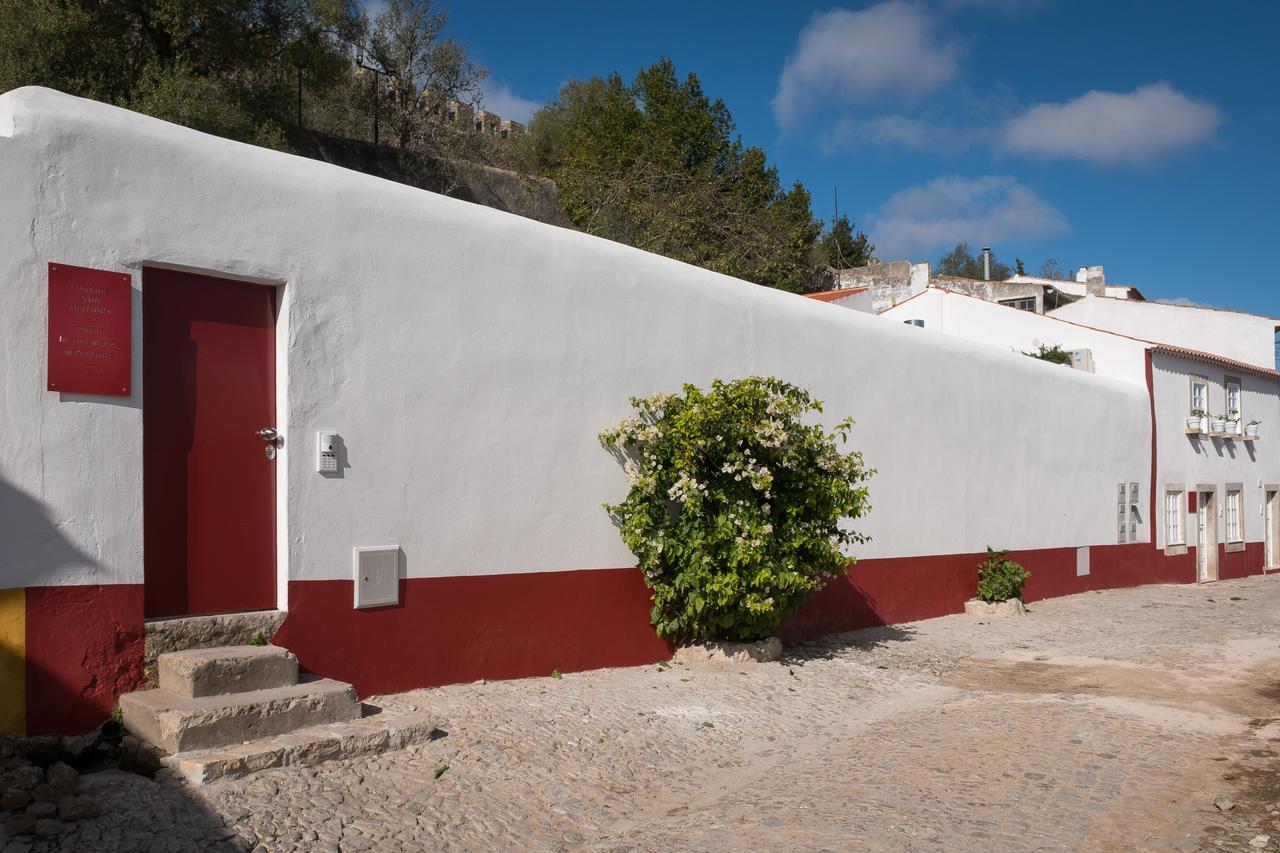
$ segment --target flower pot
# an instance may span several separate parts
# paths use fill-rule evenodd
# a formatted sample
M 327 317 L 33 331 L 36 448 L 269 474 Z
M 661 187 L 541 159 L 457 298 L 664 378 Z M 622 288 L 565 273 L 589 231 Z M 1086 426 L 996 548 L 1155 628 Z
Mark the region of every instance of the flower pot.
M 1226 430 L 1226 423 L 1225 419 L 1211 419 L 1211 432 L 1214 434 L 1223 434 Z
M 1246 437 L 1257 438 L 1259 431 L 1259 425 L 1257 424 L 1245 425 L 1244 429 Z
M 1012 598 L 999 602 L 988 602 L 977 599 L 972 599 L 965 602 L 965 613 L 972 615 L 990 617 L 1022 616 L 1028 613 L 1020 598 Z
M 1231 435 L 1236 435 L 1240 434 L 1240 424 L 1238 420 L 1227 420 L 1225 426 L 1226 432 Z
M 1186 431 L 1192 433 L 1199 433 L 1201 430 L 1201 419 L 1198 417 L 1189 417 L 1186 418 Z

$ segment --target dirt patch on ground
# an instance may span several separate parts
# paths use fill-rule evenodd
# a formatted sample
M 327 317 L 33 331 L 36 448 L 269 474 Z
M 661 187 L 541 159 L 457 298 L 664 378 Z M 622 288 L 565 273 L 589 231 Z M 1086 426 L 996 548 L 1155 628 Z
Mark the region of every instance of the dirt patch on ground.
M 968 658 L 961 661 L 942 678 L 945 684 L 970 690 L 1004 693 L 1084 695 L 1125 699 L 1177 709 L 1237 718 L 1242 726 L 1249 719 L 1272 716 L 1280 712 L 1280 659 L 1261 661 L 1238 672 L 1225 672 L 1216 679 L 1192 678 L 1156 667 L 1101 661 L 1020 660 L 1001 658 Z

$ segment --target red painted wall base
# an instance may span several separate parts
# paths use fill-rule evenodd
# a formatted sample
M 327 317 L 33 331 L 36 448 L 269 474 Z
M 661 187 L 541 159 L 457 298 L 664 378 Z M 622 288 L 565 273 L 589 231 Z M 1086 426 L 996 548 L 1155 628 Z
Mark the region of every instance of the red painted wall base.
M 1238 578 L 1262 573 L 1264 564 L 1264 542 L 1245 543 L 1244 550 L 1231 552 L 1227 552 L 1225 545 L 1219 545 L 1219 579 L 1225 579 Z
M 93 729 L 110 715 L 120 694 L 136 689 L 142 678 L 144 637 L 143 626 L 143 585 L 50 586 L 26 588 L 26 652 L 27 734 L 79 734 Z
M 308 670 L 354 684 L 362 696 L 488 678 L 499 679 L 648 663 L 670 656 L 672 648 L 656 636 L 649 622 L 650 597 L 637 568 L 402 580 L 400 606 L 354 611 L 350 580 L 291 582 L 289 615 L 272 641 L 293 651 Z M 31 587 L 26 590 L 27 722 L 29 734 L 86 732 L 110 715 L 118 697 L 141 682 L 143 647 L 143 585 Z M 869 559 L 852 566 L 848 576 L 830 584 L 785 622 L 780 632 L 789 641 L 879 625 L 914 621 L 959 612 L 976 589 L 976 566 L 985 555 L 976 553 L 915 558 Z M 1089 575 L 1076 576 L 1076 548 L 1015 551 L 1009 555 L 1033 573 L 1024 594 L 1028 602 L 1091 590 L 1159 583 L 1189 583 L 1195 581 L 1195 552 L 1172 558 L 1148 544 L 1092 546 Z M 1261 543 L 1249 543 L 1244 551 L 1218 554 L 1222 579 L 1260 574 L 1264 563 Z
M 649 620 L 649 594 L 636 568 L 401 580 L 401 602 L 398 606 L 358 611 L 352 607 L 352 584 L 350 580 L 290 582 L 290 608 L 286 621 L 271 642 L 289 648 L 308 670 L 354 684 L 361 696 L 488 678 L 515 678 L 604 667 L 643 664 L 670 657 L 671 647 L 656 636 Z
M 962 612 L 965 601 L 975 596 L 978 566 L 986 553 L 953 555 L 861 560 L 849 570 L 848 576 L 830 584 L 785 621 L 780 631 L 784 639 L 791 641 L 874 626 L 907 622 Z M 1098 589 L 1129 587 L 1153 583 L 1189 583 L 1195 580 L 1194 554 L 1168 557 L 1148 543 L 1091 546 L 1089 575 L 1076 576 L 1076 548 L 1066 548 L 1011 551 L 1008 556 L 1032 573 L 1024 591 L 1024 600 L 1032 601 Z M 1246 574 L 1262 573 L 1261 551 L 1247 562 Z

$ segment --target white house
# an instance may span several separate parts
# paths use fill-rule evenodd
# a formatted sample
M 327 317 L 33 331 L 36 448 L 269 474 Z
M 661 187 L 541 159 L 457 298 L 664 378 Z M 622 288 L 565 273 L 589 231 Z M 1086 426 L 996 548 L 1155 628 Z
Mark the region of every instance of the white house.
M 946 335 L 987 343 L 1015 352 L 1035 352 L 1039 346 L 1051 347 L 1058 346 L 1065 350 L 1086 353 L 1095 373 L 1146 387 L 1145 354 L 1152 342 L 1058 319 L 1056 314 L 1039 314 L 938 287 L 931 287 L 922 293 L 883 312 L 881 317 Z
M 1240 576 L 1280 564 L 1276 543 L 1280 537 L 1280 453 L 1275 448 L 1280 429 L 1280 372 L 1208 352 L 1159 343 L 1169 330 L 1157 324 L 1152 330 L 1154 340 L 1145 340 L 1060 319 L 1066 308 L 1040 315 L 934 287 L 880 314 L 881 318 L 915 326 L 929 332 L 983 342 L 1016 352 L 1032 352 L 1042 345 L 1086 355 L 1076 363 L 1093 372 L 1148 388 L 1152 403 L 1154 494 L 1149 503 L 1158 510 L 1156 544 L 1167 557 L 1195 563 L 1190 577 L 1204 581 Z M 1224 346 L 1221 336 L 1233 330 L 1252 333 L 1252 341 L 1230 341 L 1260 357 L 1272 329 L 1262 318 L 1211 310 L 1190 317 L 1205 320 L 1205 325 L 1184 331 L 1213 346 Z M 1142 521 L 1145 498 L 1133 483 L 1117 485 L 1117 542 L 1131 541 Z M 1132 317 L 1130 310 L 1116 308 L 1117 300 L 1091 296 L 1067 308 L 1095 303 L 1103 307 L 1090 315 Z M 1156 303 L 1136 303 L 1154 308 L 1149 319 L 1166 318 L 1165 308 L 1204 312 Z
M 1051 316 L 1093 327 L 1195 350 L 1215 353 L 1228 358 L 1270 369 L 1276 368 L 1276 334 L 1280 329 L 1280 319 L 1246 313 L 1196 306 L 1091 296 L 1050 311 Z
M 1135 583 L 1192 579 L 1185 556 L 1166 557 L 1151 526 L 1156 483 L 1152 449 L 1167 437 L 1145 386 L 1112 376 L 1069 370 L 996 347 L 781 293 L 600 239 L 301 158 L 227 141 L 108 106 L 32 87 L 0 95 L 0 290 L 0 706 L 0 729 L 34 732 L 87 730 L 139 681 L 147 625 L 201 613 L 277 609 L 288 614 L 272 642 L 289 647 L 309 671 L 354 683 L 362 693 L 652 661 L 670 654 L 651 629 L 644 581 L 601 505 L 624 494 L 627 481 L 595 436 L 628 412 L 627 397 L 753 374 L 775 375 L 813 390 L 831 420 L 856 417 L 855 443 L 873 468 L 870 515 L 854 523 L 871 537 L 845 581 L 830 585 L 785 626 L 789 637 L 957 612 L 975 588 L 977 562 L 987 545 L 1006 548 L 1032 571 L 1029 598 Z M 1225 475 L 1233 482 L 1280 481 L 1275 454 L 1263 454 Z M 1117 541 L 1117 488 L 1141 498 Z M 1244 387 L 1266 413 L 1269 377 L 1249 372 Z M 1211 481 L 1191 467 L 1178 482 Z

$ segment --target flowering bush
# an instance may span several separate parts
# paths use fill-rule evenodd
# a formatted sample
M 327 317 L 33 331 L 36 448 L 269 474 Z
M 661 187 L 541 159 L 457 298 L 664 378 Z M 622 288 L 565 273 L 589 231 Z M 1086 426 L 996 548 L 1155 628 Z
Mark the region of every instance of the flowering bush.
M 632 487 L 623 503 L 604 505 L 619 524 L 625 543 L 637 557 L 653 596 L 652 621 L 660 635 L 674 641 L 709 640 L 751 641 L 771 636 L 782 618 L 830 578 L 844 573 L 850 560 L 841 547 L 865 541 L 865 536 L 840 526 L 841 519 L 860 517 L 869 510 L 867 487 L 859 485 L 872 475 L 859 453 L 840 454 L 835 439 L 846 442 L 853 422 L 846 418 L 829 434 L 820 426 L 802 422 L 809 413 L 821 413 L 822 405 L 805 390 L 773 378 L 751 377 L 731 382 L 715 380 L 708 392 L 686 384 L 682 393 L 630 399 L 636 413 L 599 437 L 621 462 Z

